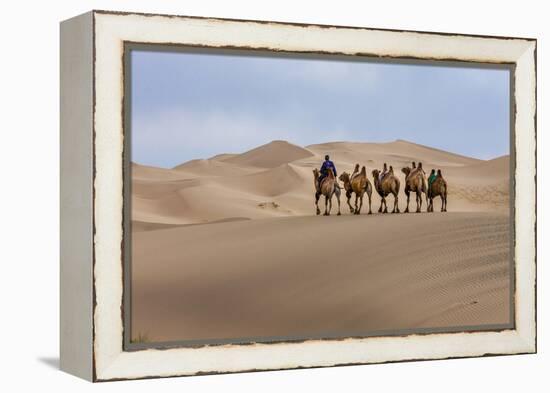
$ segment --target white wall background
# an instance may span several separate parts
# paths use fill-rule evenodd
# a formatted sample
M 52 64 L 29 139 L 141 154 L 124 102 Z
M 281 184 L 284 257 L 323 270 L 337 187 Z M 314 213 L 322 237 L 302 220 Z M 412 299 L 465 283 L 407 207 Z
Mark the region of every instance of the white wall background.
M 466 392 L 489 391 L 542 391 L 549 386 L 550 342 L 547 335 L 549 322 L 546 258 L 548 254 L 548 208 L 541 196 L 549 190 L 546 174 L 548 163 L 545 119 L 549 112 L 547 70 L 550 65 L 550 26 L 544 1 L 422 1 L 303 1 L 189 0 L 176 2 L 167 0 L 147 1 L 19 1 L 3 2 L 0 20 L 0 302 L 2 314 L 0 328 L 0 390 L 8 392 L 31 389 L 53 391 L 188 391 L 292 392 L 297 391 L 335 392 L 340 391 Z M 538 37 L 538 177 L 539 181 L 538 234 L 538 288 L 539 354 L 535 355 L 332 368 L 110 383 L 92 385 L 57 370 L 58 358 L 58 125 L 59 22 L 92 9 L 103 9 L 313 23 L 494 35 Z

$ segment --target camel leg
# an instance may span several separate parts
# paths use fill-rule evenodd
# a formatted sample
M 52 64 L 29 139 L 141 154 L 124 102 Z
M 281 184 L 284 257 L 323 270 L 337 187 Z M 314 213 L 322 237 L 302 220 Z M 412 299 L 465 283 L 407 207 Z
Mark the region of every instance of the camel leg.
M 354 214 L 358 215 L 360 210 L 360 208 L 358 208 L 358 202 L 359 196 L 356 192 L 355 199 L 355 210 Z
M 400 213 L 398 205 L 398 196 L 396 192 L 394 195 L 394 207 L 392 213 Z
M 320 197 L 321 194 L 320 193 L 316 193 L 315 196 L 316 213 L 316 215 L 320 215 L 320 210 L 318 204 Z
M 372 214 L 371 203 L 371 199 L 372 193 L 368 193 L 369 209 L 369 210 L 368 214 Z
M 424 191 L 424 196 L 426 199 L 426 207 L 428 207 L 428 191 Z M 422 211 L 422 193 L 420 196 L 420 211 Z
M 424 194 L 424 198 L 426 199 L 426 207 L 428 207 L 428 192 L 427 190 Z M 420 210 L 422 210 L 422 206 L 420 206 Z
M 346 195 L 347 199 L 347 203 L 350 209 L 350 213 L 354 214 L 354 209 L 350 202 L 351 196 L 352 195 L 351 192 L 347 192 Z
M 410 190 L 406 189 L 405 188 L 405 193 L 407 197 L 407 205 L 405 210 L 403 211 L 406 213 L 410 212 L 409 211 L 410 192 Z
M 416 212 L 419 213 L 421 212 L 422 199 L 422 195 L 418 190 L 416 193 L 416 198 L 417 208 Z
M 364 194 L 361 194 L 359 199 L 360 205 L 359 203 L 359 208 L 357 214 L 360 214 L 360 212 L 362 208 L 363 202 L 363 198 Z
M 324 215 L 327 216 L 329 215 L 328 210 L 328 204 L 329 200 L 328 196 L 325 195 L 325 210 Z
M 383 213 L 388 213 L 387 204 L 386 198 L 384 196 L 383 200 L 384 208 Z
M 426 195 L 427 210 L 425 211 L 430 212 L 431 212 L 432 200 L 432 195 L 430 191 L 428 191 Z
M 341 214 L 341 205 L 340 198 L 341 194 L 339 190 L 338 192 L 337 190 L 336 195 L 338 206 L 338 211 L 337 215 L 340 216 Z

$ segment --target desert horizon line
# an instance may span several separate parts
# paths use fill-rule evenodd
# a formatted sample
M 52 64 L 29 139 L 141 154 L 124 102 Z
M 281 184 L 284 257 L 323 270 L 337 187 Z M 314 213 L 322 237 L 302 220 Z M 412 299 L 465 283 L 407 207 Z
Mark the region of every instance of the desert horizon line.
M 234 155 L 236 156 L 250 152 L 257 149 L 271 145 L 275 143 L 285 143 L 302 149 L 309 150 L 310 147 L 332 144 L 343 144 L 347 143 L 352 144 L 384 145 L 399 142 L 405 143 L 418 146 L 443 153 L 452 155 L 463 158 L 479 160 L 483 162 L 487 162 L 501 158 L 508 157 L 510 153 L 500 155 L 487 159 L 469 156 L 435 147 L 410 141 L 402 138 L 399 138 L 382 142 L 354 141 L 340 140 L 309 144 L 304 146 L 284 139 L 274 139 L 268 142 L 259 145 L 253 148 L 238 152 L 228 152 L 226 151 L 215 154 L 205 158 L 192 158 L 170 167 L 166 166 L 159 166 L 141 163 L 136 160 L 130 159 L 130 163 L 154 168 L 173 169 L 195 161 L 203 161 L 210 160 L 223 155 Z M 313 157 L 316 153 L 310 151 Z

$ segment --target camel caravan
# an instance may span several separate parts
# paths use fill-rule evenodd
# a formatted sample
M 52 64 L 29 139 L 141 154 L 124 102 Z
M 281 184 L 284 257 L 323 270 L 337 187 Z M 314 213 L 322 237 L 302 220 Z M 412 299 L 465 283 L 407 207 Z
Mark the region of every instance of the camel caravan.
M 333 197 L 336 197 L 338 208 L 337 215 L 341 215 L 340 204 L 341 188 L 338 179 L 342 182 L 349 208 L 351 214 L 359 215 L 363 206 L 364 195 L 368 197 L 368 214 L 372 214 L 372 193 L 374 188 L 381 198 L 379 213 L 388 213 L 387 198 L 393 195 L 393 206 L 392 213 L 400 213 L 399 206 L 399 194 L 401 183 L 392 166 L 384 163 L 382 171 L 376 169 L 372 170 L 373 183 L 367 177 L 366 167 L 356 164 L 352 175 L 344 171 L 338 178 L 335 165 L 327 154 L 320 170 L 316 168 L 313 170 L 315 191 L 316 214 L 320 216 L 319 200 L 323 195 L 325 204 L 325 210 L 323 215 L 327 216 L 331 214 Z M 447 212 L 447 184 L 440 169 L 432 169 L 428 179 L 421 163 L 412 162 L 412 166 L 402 168 L 401 172 L 405 175 L 404 190 L 407 200 L 405 213 L 409 212 L 410 199 L 411 193 L 415 194 L 417 214 L 422 211 L 423 195 L 426 199 L 426 212 L 434 212 L 433 199 L 439 196 L 441 200 L 441 212 Z M 350 202 L 355 193 L 354 205 Z

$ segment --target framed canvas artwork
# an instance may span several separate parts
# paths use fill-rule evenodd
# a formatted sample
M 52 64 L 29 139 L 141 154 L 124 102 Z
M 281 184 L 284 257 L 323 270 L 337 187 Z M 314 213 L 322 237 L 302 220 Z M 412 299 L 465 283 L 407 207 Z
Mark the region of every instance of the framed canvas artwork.
M 162 15 L 94 11 L 61 23 L 61 369 L 89 380 L 98 381 L 513 354 L 536 353 L 536 40 L 532 39 Z

